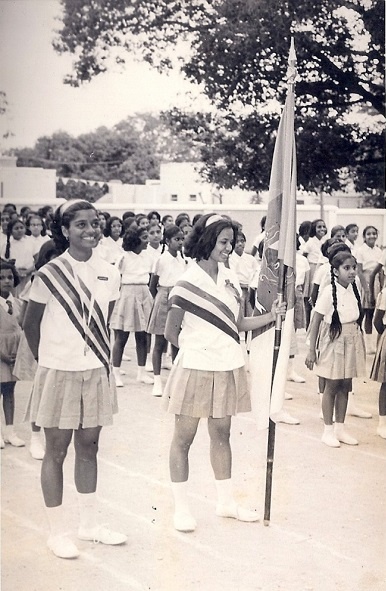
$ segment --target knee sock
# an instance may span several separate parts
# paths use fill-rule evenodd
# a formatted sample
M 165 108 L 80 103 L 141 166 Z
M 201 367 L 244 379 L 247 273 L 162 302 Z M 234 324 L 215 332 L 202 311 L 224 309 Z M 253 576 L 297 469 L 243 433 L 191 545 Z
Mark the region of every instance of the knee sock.
M 87 493 L 83 494 L 78 492 L 77 494 L 78 500 L 80 521 L 79 519 L 79 527 L 83 529 L 89 530 L 94 528 L 97 525 L 96 520 L 96 493 Z
M 233 497 L 232 490 L 232 480 L 230 477 L 229 479 L 219 480 L 216 479 L 215 482 L 217 492 L 218 500 L 218 504 L 227 506 L 231 505 L 235 505 L 236 503 Z
M 172 482 L 171 486 L 174 499 L 175 509 L 175 513 L 179 513 L 190 514 L 188 499 L 188 481 L 183 482 Z
M 55 507 L 46 507 L 46 513 L 49 524 L 50 530 L 50 535 L 53 536 L 63 535 L 66 530 L 66 522 L 64 518 L 64 514 L 63 505 L 59 505 Z

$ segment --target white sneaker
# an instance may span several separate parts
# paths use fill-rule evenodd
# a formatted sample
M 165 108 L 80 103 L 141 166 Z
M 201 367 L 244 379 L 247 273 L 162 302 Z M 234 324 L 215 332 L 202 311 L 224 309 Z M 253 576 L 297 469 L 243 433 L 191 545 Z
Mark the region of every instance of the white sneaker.
M 292 394 L 291 394 L 287 392 L 285 392 L 284 397 L 285 400 L 292 400 L 293 398 Z
M 127 362 L 131 361 L 131 357 L 128 356 L 124 354 L 123 353 L 122 358 L 123 361 L 127 361 Z
M 249 522 L 254 522 L 259 521 L 258 514 L 254 511 L 244 508 L 235 503 L 231 505 L 224 505 L 218 504 L 216 507 L 216 515 L 222 517 L 228 518 L 232 518 L 240 521 Z
M 0 449 L 4 449 L 5 447 L 5 443 L 3 438 L 1 434 L 0 437 Z
M 335 432 L 335 435 L 339 442 L 349 445 L 358 445 L 358 440 L 357 440 L 346 432 L 342 431 L 343 432 Z
M 125 543 L 128 539 L 126 535 L 121 533 L 115 532 L 103 526 L 98 526 L 88 530 L 80 527 L 78 531 L 78 538 L 82 540 L 89 541 L 96 543 L 101 543 L 107 545 L 120 545 Z
M 173 518 L 173 522 L 174 528 L 178 531 L 186 533 L 194 531 L 196 527 L 196 521 L 193 516 L 189 513 L 176 512 Z
M 114 366 L 112 371 L 114 376 L 115 382 L 116 388 L 123 387 L 124 384 L 123 384 L 120 373 L 120 368 Z
M 29 449 L 29 451 L 33 459 L 39 460 L 43 460 L 45 454 L 45 450 L 43 446 L 40 441 L 34 441 L 31 441 Z
M 55 556 L 65 559 L 73 559 L 79 557 L 79 551 L 75 544 L 70 540 L 69 540 L 67 536 L 63 534 L 64 535 L 49 536 L 47 543 L 48 548 L 53 552 Z
M 373 417 L 371 413 L 357 407 L 351 402 L 348 403 L 346 414 L 352 416 L 369 419 Z
M 145 370 L 146 371 L 150 373 L 153 373 L 153 366 L 151 358 L 146 361 Z
M 123 376 L 126 375 L 126 371 L 122 369 L 119 369 L 119 374 Z
M 285 411 L 281 409 L 281 411 L 271 416 L 272 420 L 276 423 L 283 423 L 287 424 L 296 425 L 300 424 L 300 423 L 299 419 L 295 418 Z
M 145 374 L 144 375 L 138 376 L 137 379 L 138 382 L 146 384 L 151 385 L 155 382 L 154 381 L 152 377 Z
M 162 385 L 160 386 L 159 384 L 155 383 L 154 384 L 152 390 L 152 395 L 156 397 L 162 397 L 163 394 Z
M 332 447 L 336 448 L 340 447 L 340 443 L 338 439 L 335 437 L 333 433 L 328 433 L 324 432 L 321 439 L 322 442 L 330 447 Z
M 377 434 L 381 437 L 385 439 L 386 439 L 386 425 L 379 425 L 377 429 Z
M 292 372 L 289 376 L 288 374 L 287 380 L 292 382 L 299 383 L 305 383 L 306 381 L 303 377 L 298 374 L 297 374 L 294 372 Z
M 173 366 L 173 364 L 171 358 L 167 356 L 163 356 L 162 358 L 161 367 L 162 369 L 171 370 Z
M 4 436 L 4 442 L 16 447 L 21 447 L 25 446 L 25 441 L 18 437 L 14 432 L 10 432 Z

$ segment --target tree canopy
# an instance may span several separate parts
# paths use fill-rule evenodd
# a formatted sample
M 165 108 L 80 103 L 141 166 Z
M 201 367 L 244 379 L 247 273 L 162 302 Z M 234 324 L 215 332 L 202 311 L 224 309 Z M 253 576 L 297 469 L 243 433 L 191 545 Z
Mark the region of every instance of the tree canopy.
M 308 0 L 191 0 L 184 2 L 173 0 L 62 0 L 63 10 L 62 26 L 54 45 L 59 52 L 72 52 L 75 57 L 73 73 L 65 80 L 75 86 L 110 68 L 111 60 L 123 63 L 128 50 L 160 70 L 179 66 L 187 78 L 201 86 L 218 111 L 206 128 L 203 157 L 207 164 L 208 175 L 217 176 L 211 161 L 229 166 L 219 181 L 258 189 L 262 179 L 255 172 L 267 166 L 267 152 L 271 147 L 278 115 L 277 103 L 283 103 L 286 89 L 285 76 L 290 37 L 294 36 L 298 60 L 298 80 L 296 86 L 299 177 L 304 188 L 329 190 L 342 185 L 341 168 L 347 169 L 358 189 L 370 192 L 383 190 L 383 142 L 384 88 L 384 2 L 380 0 L 320 0 L 316 3 Z M 194 122 L 193 115 L 173 112 L 170 118 L 179 129 L 189 135 L 202 126 L 205 115 L 199 114 Z M 363 111 L 379 122 L 370 131 L 354 120 L 352 115 Z M 197 145 L 203 145 L 202 138 L 196 136 Z M 212 130 L 212 140 L 206 134 Z M 230 145 L 233 137 L 233 154 Z M 208 153 L 209 144 L 213 154 Z

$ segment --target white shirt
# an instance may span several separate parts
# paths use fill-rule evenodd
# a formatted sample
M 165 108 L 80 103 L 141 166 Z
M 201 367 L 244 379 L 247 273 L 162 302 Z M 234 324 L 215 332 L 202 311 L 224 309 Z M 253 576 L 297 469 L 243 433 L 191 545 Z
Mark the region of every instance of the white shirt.
M 40 250 L 42 245 L 46 242 L 50 240 L 50 237 L 47 235 L 44 236 L 40 235 L 36 237 L 35 237 L 31 235 L 31 236 L 28 237 L 31 239 L 33 246 L 34 251 L 34 255 L 38 254 Z
M 145 285 L 149 284 L 149 279 L 152 267 L 152 261 L 147 255 L 145 250 L 138 255 L 131 251 L 123 251 L 123 256 L 120 267 L 120 271 L 122 276 L 122 284 Z
M 10 238 L 10 252 L 9 259 L 15 259 L 15 267 L 18 269 L 28 269 L 34 266 L 34 259 L 35 249 L 34 244 L 30 236 L 24 236 L 19 240 L 15 240 L 12 235 Z M 1 250 L 1 257 L 5 259 L 6 244 L 3 244 Z
M 241 286 L 245 287 L 249 287 L 258 269 L 258 262 L 255 257 L 249 254 L 244 253 L 240 256 L 233 251 L 229 258 L 229 264 L 231 269 L 235 272 L 237 276 Z
M 120 238 L 116 241 L 109 237 L 103 237 L 100 241 L 97 247 L 99 256 L 109 263 L 117 266 L 119 265 L 123 255 L 122 242 L 122 238 Z
M 30 300 L 46 305 L 44 311 L 40 327 L 39 360 L 39 366 L 66 371 L 81 371 L 103 367 L 102 363 L 96 356 L 90 348 L 85 356 L 84 351 L 85 342 L 82 337 L 69 318 L 66 311 L 54 296 L 39 276 L 35 276 L 30 293 Z M 120 276 L 116 268 L 102 259 L 94 252 L 89 260 L 85 262 L 77 261 L 66 251 L 63 256 L 69 261 L 75 273 L 87 286 L 93 295 L 101 310 L 103 317 L 107 323 L 109 303 L 118 299 L 119 295 Z
M 300 286 L 304 284 L 306 276 L 306 273 L 310 271 L 310 267 L 308 261 L 304 256 L 297 252 L 295 262 L 296 267 L 295 278 L 295 286 Z
M 355 258 L 357 257 L 357 249 L 358 247 L 351 242 L 347 237 L 344 242 L 350 249 L 352 253 Z
M 328 239 L 326 234 L 320 241 L 316 236 L 311 238 L 301 246 L 300 251 L 302 255 L 307 255 L 307 259 L 310 264 L 318 264 L 319 260 L 319 256 L 321 255 L 321 247 L 324 242 Z
M 176 257 L 172 256 L 169 251 L 165 251 L 157 260 L 153 268 L 153 273 L 159 277 L 158 283 L 160 287 L 170 287 L 174 286 L 186 269 L 186 263 L 179 252 L 178 252 Z
M 244 366 L 245 362 L 240 344 L 231 337 L 205 320 L 189 312 L 185 312 L 179 337 L 179 351 L 175 363 L 181 361 L 183 368 L 211 371 L 228 371 Z M 232 311 L 237 322 L 240 306 L 232 289 L 226 286 L 226 281 L 232 283 L 241 296 L 241 290 L 237 278 L 232 270 L 228 269 L 222 264 L 218 264 L 218 275 L 216 284 L 206 272 L 202 270 L 196 262 L 192 262 L 181 278 L 181 280 L 187 281 L 226 304 Z M 172 290 L 170 296 L 174 295 Z
M 157 262 L 161 255 L 162 251 L 162 247 L 160 246 L 156 249 L 154 249 L 149 243 L 148 246 L 145 252 L 146 252 L 147 256 L 151 259 L 152 263 L 152 269 L 153 269 L 156 262 Z
M 380 293 L 379 293 L 377 298 L 376 309 L 386 312 L 386 287 L 384 287 Z M 382 320 L 384 326 L 385 324 L 386 326 L 386 313 L 385 313 Z
M 362 264 L 363 271 L 372 271 L 377 265 L 379 263 L 383 265 L 383 258 L 381 249 L 378 246 L 370 247 L 364 242 L 360 247 L 357 248 L 356 254 L 356 258 L 358 263 Z
M 335 281 L 337 298 L 337 309 L 341 323 L 343 324 L 357 321 L 359 315 L 359 310 L 357 301 L 351 283 L 346 289 L 337 282 Z M 331 324 L 331 320 L 334 309 L 333 304 L 332 289 L 332 285 L 330 284 L 323 289 L 316 302 L 315 307 L 315 311 L 323 315 L 326 323 Z

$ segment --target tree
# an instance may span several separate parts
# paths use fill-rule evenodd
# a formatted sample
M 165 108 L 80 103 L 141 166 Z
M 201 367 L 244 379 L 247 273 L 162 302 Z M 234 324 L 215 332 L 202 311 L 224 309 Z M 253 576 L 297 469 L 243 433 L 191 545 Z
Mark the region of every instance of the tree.
M 187 2 L 163 0 L 92 0 L 63 0 L 63 25 L 55 45 L 59 52 L 69 51 L 76 56 L 73 74 L 67 78 L 67 82 L 77 85 L 108 69 L 112 59 L 122 63 L 128 50 L 160 69 L 170 68 L 177 63 L 188 78 L 204 87 L 204 92 L 219 110 L 218 125 L 229 132 L 216 134 L 212 146 L 217 154 L 214 162 L 231 160 L 233 165 L 223 181 L 241 185 L 250 183 L 250 168 L 254 157 L 246 158 L 241 148 L 246 145 L 253 149 L 248 134 L 254 128 L 267 133 L 265 138 L 258 136 L 256 143 L 271 146 L 275 117 L 275 101 L 283 102 L 286 88 L 285 75 L 290 36 L 294 36 L 298 55 L 297 116 L 300 170 L 304 180 L 304 187 L 329 190 L 342 184 L 339 166 L 350 170 L 354 183 L 360 189 L 367 166 L 381 166 L 384 156 L 382 131 L 383 121 L 375 128 L 370 141 L 347 116 L 363 107 L 381 120 L 384 112 L 384 3 L 380 0 L 321 0 L 315 3 L 304 0 L 194 0 Z M 208 175 L 216 175 L 206 151 Z M 230 136 L 234 141 L 235 153 L 232 158 L 229 152 Z M 259 169 L 265 169 L 266 158 L 262 158 Z M 199 127 L 202 120 L 201 114 L 193 126 Z M 261 158 L 263 149 L 255 148 Z M 186 42 L 190 53 L 186 60 Z M 313 157 L 314 146 L 318 155 Z

